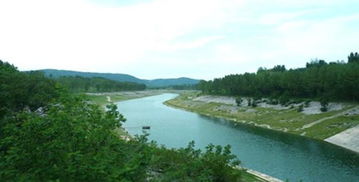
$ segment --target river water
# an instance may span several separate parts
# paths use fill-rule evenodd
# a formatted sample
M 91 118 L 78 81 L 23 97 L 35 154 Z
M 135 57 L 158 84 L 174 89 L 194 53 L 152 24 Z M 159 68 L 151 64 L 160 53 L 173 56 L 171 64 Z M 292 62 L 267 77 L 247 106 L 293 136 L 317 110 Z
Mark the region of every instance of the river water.
M 359 154 L 344 149 L 325 142 L 309 139 L 302 137 L 249 126 L 235 123 L 221 119 L 213 118 L 165 106 L 163 102 L 178 96 L 175 94 L 161 94 L 163 95 L 153 96 L 139 99 L 124 101 L 118 103 L 119 111 L 128 119 L 123 126 L 131 135 L 143 134 L 142 126 L 150 126 L 149 134 L 149 139 L 154 141 L 169 148 L 174 148 L 185 147 L 191 140 L 195 141 L 196 147 L 203 149 L 207 145 L 211 143 L 218 145 L 232 145 L 232 153 L 238 156 L 244 167 L 256 170 L 283 180 L 311 182 L 311 181 L 320 182 L 359 182 Z

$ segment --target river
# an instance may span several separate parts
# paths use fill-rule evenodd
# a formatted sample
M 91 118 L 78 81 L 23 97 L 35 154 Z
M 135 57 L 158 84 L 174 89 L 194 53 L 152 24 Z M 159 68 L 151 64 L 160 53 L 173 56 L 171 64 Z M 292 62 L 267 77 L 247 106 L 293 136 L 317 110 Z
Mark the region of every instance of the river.
M 150 126 L 149 134 L 149 139 L 154 141 L 169 148 L 174 148 L 185 147 L 191 140 L 195 141 L 196 147 L 203 149 L 207 145 L 211 143 L 218 145 L 232 145 L 232 153 L 238 156 L 244 167 L 256 170 L 283 180 L 289 179 L 292 182 L 301 180 L 305 182 L 359 182 L 359 154 L 347 150 L 328 143 L 307 138 L 260 128 L 243 125 L 220 119 L 213 118 L 169 107 L 163 104 L 164 101 L 171 99 L 177 96 L 176 94 L 163 94 L 161 95 L 148 97 L 120 102 L 118 103 L 119 111 L 128 119 L 123 126 L 131 135 L 142 134 L 142 126 Z

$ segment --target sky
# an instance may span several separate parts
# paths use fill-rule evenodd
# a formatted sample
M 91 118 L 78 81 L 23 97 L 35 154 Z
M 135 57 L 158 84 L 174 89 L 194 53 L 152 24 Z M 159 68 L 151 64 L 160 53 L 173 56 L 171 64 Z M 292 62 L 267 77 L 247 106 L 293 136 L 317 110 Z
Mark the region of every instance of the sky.
M 304 67 L 306 62 L 316 59 L 323 59 L 327 61 L 347 60 L 348 53 L 359 51 L 359 0 L 353 0 L 30 0 L 0 0 L 0 59 L 15 65 L 21 70 L 32 70 L 49 68 L 92 72 L 123 73 L 145 79 L 187 77 L 209 80 L 231 74 L 254 72 L 260 67 L 270 68 L 276 65 L 284 65 L 288 68 Z

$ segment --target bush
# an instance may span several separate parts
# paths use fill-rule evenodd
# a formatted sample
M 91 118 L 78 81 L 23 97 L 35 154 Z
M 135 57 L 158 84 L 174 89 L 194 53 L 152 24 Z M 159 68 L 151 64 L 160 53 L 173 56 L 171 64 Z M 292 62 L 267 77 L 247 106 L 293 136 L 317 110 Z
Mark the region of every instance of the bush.
M 301 112 L 305 109 L 303 109 L 304 106 L 303 105 L 299 105 L 298 110 L 297 108 L 297 112 Z
M 253 101 L 251 106 L 253 107 L 257 107 L 257 102 L 255 101 Z
M 234 168 L 241 163 L 231 152 L 229 145 L 225 147 L 209 145 L 204 152 L 194 149 L 193 141 L 186 148 L 178 149 L 168 149 L 157 146 L 154 142 L 148 143 L 146 136 L 135 137 L 129 141 L 120 140 L 116 131 L 126 119 L 117 110 L 116 105 L 109 105 L 105 113 L 99 106 L 91 104 L 79 96 L 75 96 L 64 91 L 59 93 L 55 84 L 34 72 L 28 75 L 20 74 L 13 66 L 0 62 L 0 79 L 1 92 L 0 97 L 1 104 L 0 111 L 7 111 L 0 118 L 0 181 L 235 181 L 240 181 L 242 171 Z M 32 111 L 40 107 L 42 112 Z M 14 78 L 24 78 L 24 80 L 18 80 Z M 33 94 L 29 88 L 33 88 Z
M 236 97 L 235 101 L 236 101 L 237 106 L 240 106 L 243 101 L 243 99 L 239 97 Z
M 249 97 L 247 100 L 247 103 L 248 101 L 247 106 L 251 106 L 252 105 L 252 101 Z
M 324 98 L 323 97 L 320 101 L 321 106 L 320 110 L 323 112 L 327 112 L 328 110 L 328 100 Z
M 289 98 L 286 96 L 283 96 L 279 97 L 279 103 L 284 106 L 286 106 L 289 101 Z

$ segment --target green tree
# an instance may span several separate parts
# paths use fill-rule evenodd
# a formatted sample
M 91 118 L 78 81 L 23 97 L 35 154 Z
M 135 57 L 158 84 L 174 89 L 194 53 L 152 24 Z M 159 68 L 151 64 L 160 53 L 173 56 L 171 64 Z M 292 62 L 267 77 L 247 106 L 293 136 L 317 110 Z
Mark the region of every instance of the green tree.
M 323 112 L 329 111 L 328 110 L 328 100 L 326 98 L 322 98 L 320 101 L 321 106 L 320 110 Z
M 243 101 L 243 99 L 239 97 L 236 97 L 235 101 L 238 107 L 239 106 L 240 106 Z
M 323 60 L 316 59 L 307 64 L 305 68 L 290 69 L 288 70 L 283 66 L 277 65 L 271 69 L 259 68 L 256 73 L 248 73 L 232 75 L 228 75 L 222 78 L 218 78 L 210 81 L 201 81 L 199 88 L 201 89 L 203 93 L 221 95 L 241 96 L 254 97 L 268 97 L 278 99 L 284 104 L 290 100 L 288 99 L 309 99 L 318 100 L 324 96 L 333 101 L 359 101 L 359 64 L 350 64 L 352 63 L 359 62 L 359 57 L 358 53 L 351 53 L 348 58 L 348 64 L 342 62 L 338 62 L 330 64 Z
M 0 77 L 5 80 L 0 80 L 1 91 L 0 97 L 4 103 L 1 107 L 3 113 L 0 124 L 0 180 L 5 181 L 174 181 L 216 181 L 221 182 L 240 181 L 242 171 L 234 168 L 240 163 L 235 156 L 231 154 L 230 146 L 225 147 L 209 145 L 204 152 L 194 148 L 193 141 L 186 148 L 176 149 L 168 149 L 158 146 L 153 142 L 148 142 L 146 136 L 138 136 L 129 141 L 121 140 L 116 131 L 126 119 L 117 110 L 116 105 L 109 105 L 106 112 L 96 105 L 90 103 L 80 96 L 75 96 L 62 89 L 52 80 L 47 79 L 37 72 L 29 73 L 21 73 L 13 66 L 7 63 L 0 62 Z M 13 81 L 18 78 L 22 78 L 17 82 Z

